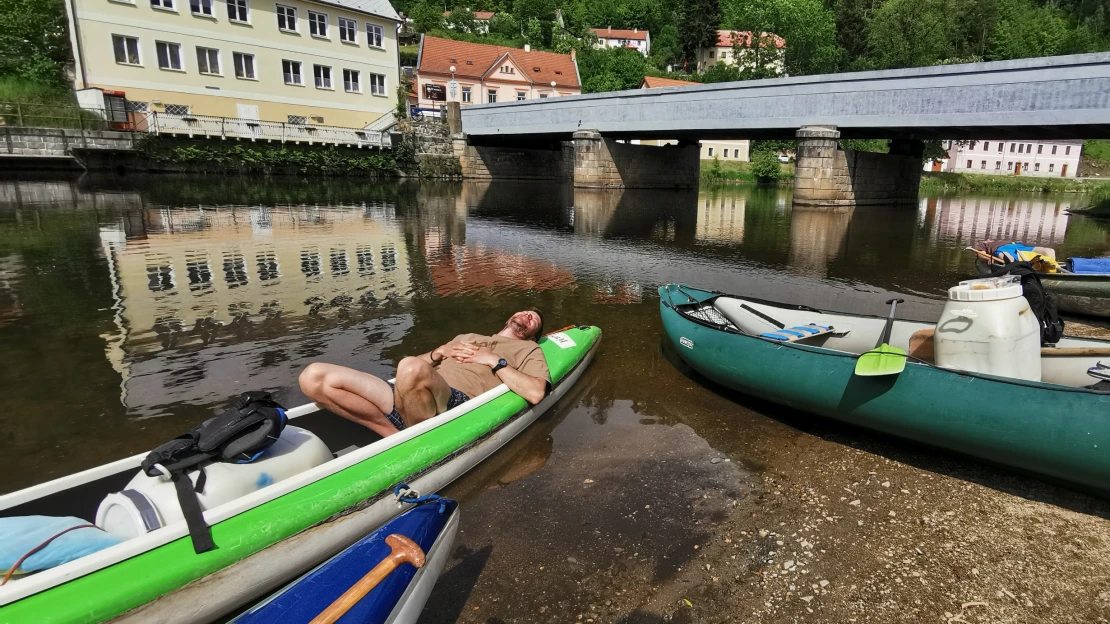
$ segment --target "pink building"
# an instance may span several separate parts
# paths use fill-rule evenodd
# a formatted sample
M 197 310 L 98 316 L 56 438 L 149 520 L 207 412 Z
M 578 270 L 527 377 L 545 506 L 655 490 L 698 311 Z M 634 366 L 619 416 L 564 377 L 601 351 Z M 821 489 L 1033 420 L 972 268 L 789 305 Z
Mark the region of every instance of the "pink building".
M 574 53 L 568 55 L 465 42 L 426 36 L 421 38 L 415 89 L 418 107 L 436 108 L 446 102 L 455 101 L 465 106 L 473 104 L 516 101 L 581 94 L 580 79 Z
M 1007 141 L 985 140 L 966 145 L 950 144 L 947 159 L 940 161 L 927 161 L 924 169 L 928 171 L 946 171 L 981 174 L 1076 178 L 1083 141 L 1060 140 L 1056 141 Z

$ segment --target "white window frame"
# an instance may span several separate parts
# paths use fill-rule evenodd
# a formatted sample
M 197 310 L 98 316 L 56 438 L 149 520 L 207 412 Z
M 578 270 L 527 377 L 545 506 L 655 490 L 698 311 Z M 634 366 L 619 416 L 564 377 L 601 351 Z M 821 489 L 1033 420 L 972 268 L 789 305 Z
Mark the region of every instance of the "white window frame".
M 309 10 L 307 16 L 309 27 L 309 32 L 310 36 L 323 39 L 328 39 L 328 27 L 329 19 L 327 13 L 320 12 Z M 318 18 L 323 18 L 321 22 Z
M 367 21 L 366 27 L 368 46 L 373 48 L 384 49 L 384 28 L 380 25 L 368 22 Z
M 332 70 L 331 66 L 317 64 L 313 64 L 314 84 L 317 89 L 334 90 L 334 83 L 332 79 Z M 320 84 L 326 80 L 327 84 L 325 85 Z
M 341 42 L 357 45 L 358 33 L 358 25 L 357 21 L 349 18 L 341 17 L 337 17 L 337 28 L 339 32 L 339 38 Z M 346 37 L 346 33 L 350 33 L 350 38 Z
M 141 43 L 138 37 L 127 35 L 112 34 L 112 46 L 115 59 L 117 64 L 131 66 L 143 66 L 142 60 Z M 134 50 L 135 62 L 130 62 L 129 60 L 127 43 L 129 40 L 134 41 Z M 124 56 L 125 60 L 121 61 L 117 53 L 116 44 L 117 39 L 122 41 Z
M 1057 153 L 1057 145 L 1052 145 L 1051 155 L 1056 155 Z
M 275 14 L 277 21 L 279 31 L 295 33 L 299 32 L 298 25 L 298 12 L 297 8 L 289 5 L 275 4 Z M 287 26 L 280 25 L 284 18 Z M 292 22 L 292 27 L 288 27 L 290 19 Z
M 159 69 L 167 71 L 185 72 L 184 59 L 181 53 L 181 44 L 172 42 L 160 41 L 156 41 L 156 56 Z M 173 48 L 176 52 L 176 59 L 178 67 L 163 66 L 160 46 L 165 46 L 167 51 L 167 60 L 170 60 L 169 51 Z
M 1034 163 L 1034 172 L 1039 172 L 1040 170 L 1040 163 L 1038 162 L 1036 163 Z
M 462 98 L 462 103 L 472 103 L 472 88 L 469 86 L 465 86 L 461 88 Z
M 348 93 L 354 93 L 358 94 L 362 93 L 361 71 L 345 68 L 342 70 L 343 74 L 344 90 Z M 353 76 L 354 89 L 350 88 L 352 84 L 351 76 Z
M 255 60 L 255 55 L 250 53 L 236 52 L 233 51 L 233 70 L 237 79 L 248 80 L 257 80 L 257 70 Z M 246 59 L 250 60 L 250 75 L 246 76 Z M 245 70 L 241 73 L 245 75 L 240 75 L 240 66 Z
M 496 103 L 498 95 L 498 89 L 487 89 L 486 96 L 487 94 L 487 103 Z
M 370 73 L 369 76 L 370 91 L 372 95 L 381 96 L 386 96 L 386 76 L 381 74 Z
M 1054 163 L 1049 163 L 1048 172 L 1052 173 L 1053 171 L 1054 173 Z
M 228 20 L 233 23 L 245 24 L 249 24 L 251 14 L 249 0 L 226 0 L 226 4 L 228 12 Z M 241 20 L 238 16 L 239 12 L 235 9 L 241 9 L 244 16 Z M 234 9 L 235 11 L 235 17 L 231 16 Z
M 177 12 L 176 0 L 150 0 L 150 4 L 152 9 L 156 10 Z
M 523 91 L 516 91 L 516 101 L 525 101 L 527 98 L 527 92 Z
M 222 65 L 220 57 L 220 50 L 217 48 L 212 48 L 204 46 L 196 46 L 197 59 L 198 65 L 198 73 L 203 75 L 222 76 Z M 215 59 L 216 71 L 212 71 L 212 52 L 215 52 Z M 202 51 L 205 51 L 204 60 L 202 63 L 201 57 Z
M 1065 146 L 1065 156 L 1070 155 L 1071 146 L 1069 145 L 1067 146 Z
M 193 15 L 204 17 L 214 18 L 214 0 L 189 0 L 190 10 Z M 194 2 L 199 9 L 199 10 L 194 9 Z
M 301 61 L 282 59 L 282 68 L 284 84 L 294 86 L 304 86 L 303 77 L 303 69 Z M 297 81 L 290 81 L 295 76 Z M 288 63 L 289 71 L 285 71 Z M 293 71 L 294 67 L 296 70 L 295 74 Z

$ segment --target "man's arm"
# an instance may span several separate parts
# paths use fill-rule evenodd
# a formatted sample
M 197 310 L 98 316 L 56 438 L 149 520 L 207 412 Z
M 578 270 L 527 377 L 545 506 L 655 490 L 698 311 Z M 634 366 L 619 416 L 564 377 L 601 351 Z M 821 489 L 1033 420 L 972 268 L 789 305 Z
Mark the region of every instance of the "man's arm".
M 425 361 L 434 366 L 439 364 L 448 357 L 451 357 L 453 347 L 459 344 L 457 336 L 456 339 L 437 348 L 429 352 L 414 357 Z
M 545 398 L 547 392 L 548 380 L 530 375 L 510 366 L 505 366 L 494 374 L 511 390 L 533 405 L 537 404 Z M 479 347 L 473 343 L 462 343 L 452 347 L 451 356 L 465 363 L 476 363 L 488 366 L 492 369 L 501 359 L 499 355 L 484 347 Z

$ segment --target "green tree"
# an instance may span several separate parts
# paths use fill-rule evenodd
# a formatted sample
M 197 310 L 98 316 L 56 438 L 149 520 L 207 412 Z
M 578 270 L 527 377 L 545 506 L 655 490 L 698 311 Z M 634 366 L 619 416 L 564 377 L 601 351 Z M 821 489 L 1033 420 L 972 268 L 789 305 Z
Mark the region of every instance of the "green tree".
M 758 182 L 773 182 L 778 180 L 781 172 L 781 164 L 776 153 L 765 150 L 754 153 L 751 158 L 751 171 Z
M 698 52 L 702 48 L 711 47 L 716 44 L 721 21 L 721 8 L 718 0 L 684 0 L 680 10 L 680 18 L 678 24 L 678 39 L 681 47 L 683 58 L 690 63 L 691 68 L 696 65 Z
M 521 27 L 520 23 L 511 13 L 505 12 L 497 12 L 490 21 L 489 34 L 511 39 L 521 37 Z
M 680 64 L 683 57 L 681 44 L 679 38 L 679 32 L 676 26 L 672 24 L 665 24 L 657 30 L 651 31 L 651 42 L 650 59 L 657 68 L 664 69 L 669 65 Z
M 474 11 L 468 8 L 457 8 L 452 10 L 446 20 L 448 25 L 455 31 L 465 33 L 475 33 L 478 29 Z
M 413 27 L 417 32 L 426 33 L 433 31 L 444 29 L 444 21 L 442 8 L 438 3 L 427 0 L 422 0 L 412 7 L 409 17 L 413 20 Z
M 955 28 L 952 0 L 887 0 L 875 13 L 871 21 L 869 41 L 872 61 L 877 68 L 912 67 L 934 65 L 953 55 L 955 50 L 950 38 Z
M 1064 12 L 1050 7 L 1038 6 L 1027 0 L 1001 0 L 999 7 L 999 20 L 992 37 L 990 55 L 991 59 L 1006 59 L 1047 56 L 1087 51 L 1091 46 L 1084 32 L 1071 28 Z
M 835 15 L 835 20 L 837 43 L 842 52 L 842 62 L 845 69 L 856 70 L 866 69 L 868 65 L 868 37 L 870 16 L 876 0 L 833 0 L 830 5 Z
M 65 81 L 63 67 L 72 61 L 64 5 L 60 0 L 3 0 L 0 4 L 0 75 L 15 75 L 41 82 L 61 86 Z
M 786 49 L 784 63 L 787 74 L 796 75 L 831 72 L 836 71 L 840 61 L 840 51 L 837 42 L 835 14 L 824 6 L 820 0 L 727 0 L 722 6 L 725 24 L 732 29 L 757 33 L 773 33 L 785 39 Z
M 649 67 L 648 61 L 638 51 L 625 48 L 611 48 L 597 49 L 590 45 L 578 49 L 578 66 L 582 81 L 583 93 L 612 91 L 639 88 Z
M 525 40 L 532 46 L 536 48 L 543 47 L 544 40 L 543 23 L 538 19 L 534 17 L 528 20 L 525 35 Z

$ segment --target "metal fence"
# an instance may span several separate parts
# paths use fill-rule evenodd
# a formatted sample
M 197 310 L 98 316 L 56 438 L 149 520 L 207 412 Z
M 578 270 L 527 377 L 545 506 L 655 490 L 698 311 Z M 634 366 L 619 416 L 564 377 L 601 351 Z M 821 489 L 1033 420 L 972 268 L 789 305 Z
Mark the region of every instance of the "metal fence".
M 256 140 L 284 143 L 325 144 L 364 147 L 385 148 L 391 145 L 389 133 L 378 130 L 351 128 L 301 123 L 276 122 L 251 119 L 189 114 L 177 114 L 148 111 L 131 111 L 99 109 L 17 102 L 0 102 L 0 125 L 19 127 L 58 128 L 86 130 L 112 130 L 194 137 L 213 137 Z

